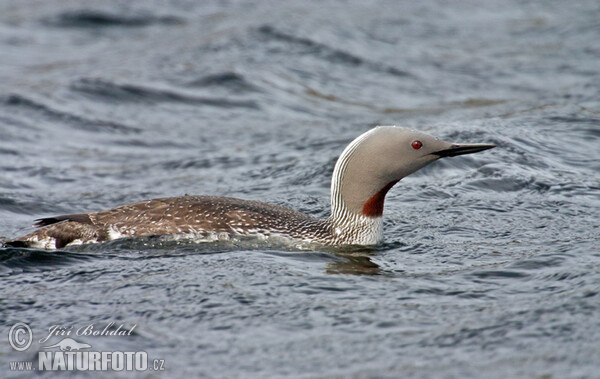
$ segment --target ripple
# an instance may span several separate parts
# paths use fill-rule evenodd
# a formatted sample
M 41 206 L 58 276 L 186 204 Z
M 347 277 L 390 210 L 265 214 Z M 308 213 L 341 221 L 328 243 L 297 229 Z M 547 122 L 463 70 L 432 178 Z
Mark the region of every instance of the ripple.
M 557 256 L 551 256 L 549 257 L 542 257 L 535 259 L 528 259 L 513 263 L 509 267 L 516 269 L 531 270 L 536 270 L 549 267 L 556 267 L 561 265 L 565 261 L 565 257 Z
M 89 261 L 95 258 L 93 255 L 81 253 L 64 251 L 51 251 L 30 249 L 14 248 L 0 248 L 0 275 L 8 275 L 16 273 L 29 272 L 36 272 L 56 269 L 58 267 L 68 266 Z
M 110 121 L 92 119 L 78 115 L 73 111 L 66 111 L 58 110 L 49 105 L 43 103 L 18 94 L 11 94 L 0 100 L 0 104 L 10 107 L 14 107 L 38 113 L 47 118 L 60 122 L 66 123 L 78 129 L 100 133 L 104 132 L 125 134 L 134 133 L 139 133 L 142 129 Z
M 219 87 L 238 92 L 256 92 L 260 90 L 241 75 L 234 72 L 223 72 L 217 74 L 207 75 L 189 82 L 185 85 L 189 87 Z
M 375 71 L 384 72 L 395 76 L 404 77 L 410 77 L 414 76 L 407 71 L 403 70 L 376 62 L 370 61 L 349 53 L 312 40 L 308 38 L 296 36 L 282 32 L 269 25 L 264 25 L 258 28 L 259 33 L 268 38 L 278 40 L 290 44 L 302 46 L 307 49 L 306 54 L 314 55 L 323 58 L 331 63 L 340 64 L 351 66 L 365 66 Z
M 73 82 L 70 87 L 73 91 L 83 93 L 110 103 L 135 102 L 157 103 L 164 102 L 172 102 L 196 105 L 202 105 L 225 108 L 238 108 L 259 109 L 258 104 L 254 101 L 232 100 L 223 98 L 205 97 L 182 93 L 176 90 L 168 89 L 152 88 L 148 86 L 143 86 L 132 84 L 119 84 L 96 78 L 83 78 Z
M 480 279 L 504 279 L 525 278 L 531 275 L 524 273 L 516 271 L 500 270 L 488 270 L 486 271 L 479 271 L 471 273 L 470 275 Z
M 594 126 L 591 128 L 578 128 L 581 130 L 587 132 L 591 136 L 596 137 L 600 137 L 600 131 L 597 127 L 598 124 L 600 124 L 600 117 L 585 117 L 578 115 L 571 115 L 569 116 L 552 116 L 547 118 L 550 122 L 557 123 L 574 123 L 578 125 L 586 124 Z
M 233 168 L 241 166 L 246 163 L 245 159 L 228 156 L 218 156 L 220 157 L 208 158 L 192 158 L 188 159 L 172 160 L 160 163 L 160 166 L 166 170 L 188 169 L 193 168 L 199 169 L 216 168 Z
M 526 178 L 520 177 L 513 175 L 506 175 L 499 178 L 493 178 L 487 177 L 469 181 L 469 183 L 464 186 L 467 188 L 480 189 L 486 189 L 498 192 L 518 192 L 527 189 L 533 192 L 542 194 L 549 191 L 552 187 L 551 184 L 539 181 L 533 176 Z M 493 171 L 487 170 L 486 168 L 483 168 L 479 171 L 487 175 Z
M 4 196 L 0 196 L 0 210 L 7 211 L 17 214 L 36 215 L 43 213 L 57 212 L 57 205 L 38 197 L 25 197 L 15 198 Z M 19 188 L 28 188 L 22 184 L 20 184 Z M 30 168 L 26 168 L 23 170 L 27 170 Z M 4 188 L 5 184 L 2 185 Z
M 42 19 L 43 23 L 56 27 L 69 28 L 95 28 L 118 27 L 143 27 L 156 24 L 173 25 L 183 24 L 185 20 L 179 17 L 173 16 L 157 16 L 147 13 L 111 13 L 100 10 L 85 9 L 81 10 L 64 12 L 50 18 Z

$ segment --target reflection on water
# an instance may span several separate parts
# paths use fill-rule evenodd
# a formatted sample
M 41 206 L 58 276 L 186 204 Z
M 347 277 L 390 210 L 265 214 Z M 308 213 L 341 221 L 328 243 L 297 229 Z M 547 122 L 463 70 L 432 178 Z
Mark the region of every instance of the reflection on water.
M 98 244 L 72 246 L 62 250 L 51 251 L 22 248 L 3 248 L 0 257 L 0 264 L 6 270 L 15 270 L 20 271 L 28 269 L 38 270 L 73 264 L 77 261 L 110 257 L 129 260 L 134 259 L 149 259 L 190 254 L 217 254 L 249 249 L 254 250 L 281 248 L 287 246 L 280 243 L 269 243 L 265 241 L 207 242 L 192 242 L 188 240 L 180 240 L 164 239 L 157 236 L 133 239 L 126 238 Z M 311 250 L 307 250 L 299 255 L 294 253 L 271 251 L 275 255 L 300 257 L 310 255 L 327 263 L 324 272 L 328 274 L 373 275 L 378 275 L 382 274 L 380 267 L 370 259 L 377 254 L 377 249 L 353 246 L 344 251 L 344 248 L 321 248 L 330 254 L 311 253 L 317 246 L 311 245 Z M 107 255 L 107 249 L 112 251 Z
M 331 274 L 369 275 L 381 275 L 381 268 L 375 263 L 371 261 L 371 256 L 365 253 L 364 255 L 354 253 L 350 254 L 337 253 L 336 256 L 341 258 L 343 260 L 327 263 L 326 273 Z

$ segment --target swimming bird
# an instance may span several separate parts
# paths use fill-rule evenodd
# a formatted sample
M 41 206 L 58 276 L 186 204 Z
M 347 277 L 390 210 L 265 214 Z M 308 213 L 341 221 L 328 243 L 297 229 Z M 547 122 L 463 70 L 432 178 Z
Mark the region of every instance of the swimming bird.
M 208 196 L 187 196 L 153 199 L 120 206 L 112 209 L 88 213 L 63 215 L 35 220 L 38 230 L 5 244 L 12 246 L 58 249 L 70 245 L 96 243 L 120 238 L 144 236 L 205 236 L 209 235 L 230 237 L 243 236 L 280 237 L 296 241 L 326 245 L 376 245 L 383 240 L 383 224 L 382 217 L 386 193 L 401 179 L 441 158 L 479 152 L 495 147 L 491 144 L 462 144 L 447 142 L 422 132 L 395 126 L 378 126 L 364 133 L 351 142 L 343 151 L 334 167 L 331 185 L 331 213 L 328 218 L 320 219 L 286 207 L 228 197 Z

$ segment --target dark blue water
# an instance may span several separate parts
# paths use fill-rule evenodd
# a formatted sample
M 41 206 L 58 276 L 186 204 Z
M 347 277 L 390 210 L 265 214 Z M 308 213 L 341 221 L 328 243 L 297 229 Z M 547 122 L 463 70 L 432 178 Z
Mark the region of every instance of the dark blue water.
M 35 360 L 43 344 L 38 343 L 51 326 L 137 325 L 132 336 L 75 336 L 98 351 L 142 351 L 165 360 L 165 377 L 250 377 L 297 376 L 320 377 L 598 377 L 600 368 L 600 7 L 598 1 L 374 2 L 348 1 L 290 2 L 86 1 L 0 2 L 0 236 L 10 239 L 29 232 L 34 218 L 104 209 L 148 198 L 192 194 L 217 194 L 282 204 L 318 216 L 328 215 L 330 175 L 336 159 L 347 143 L 376 124 L 409 126 L 453 141 L 495 143 L 498 148 L 476 155 L 443 160 L 403 180 L 387 195 L 384 245 L 373 249 L 301 251 L 255 243 L 192 243 L 149 240 L 116 242 L 55 252 L 0 247 L 0 377 L 25 375 L 9 370 L 9 361 Z M 27 352 L 15 352 L 8 343 L 9 328 L 18 321 L 29 323 L 35 338 Z

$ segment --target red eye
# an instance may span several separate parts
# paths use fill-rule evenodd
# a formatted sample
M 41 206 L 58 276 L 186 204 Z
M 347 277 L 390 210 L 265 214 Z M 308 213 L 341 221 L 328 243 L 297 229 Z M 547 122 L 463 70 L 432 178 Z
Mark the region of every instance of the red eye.
M 415 140 L 417 141 L 413 141 L 412 144 L 413 149 L 417 150 L 421 148 L 423 144 L 422 143 L 421 141 Z

